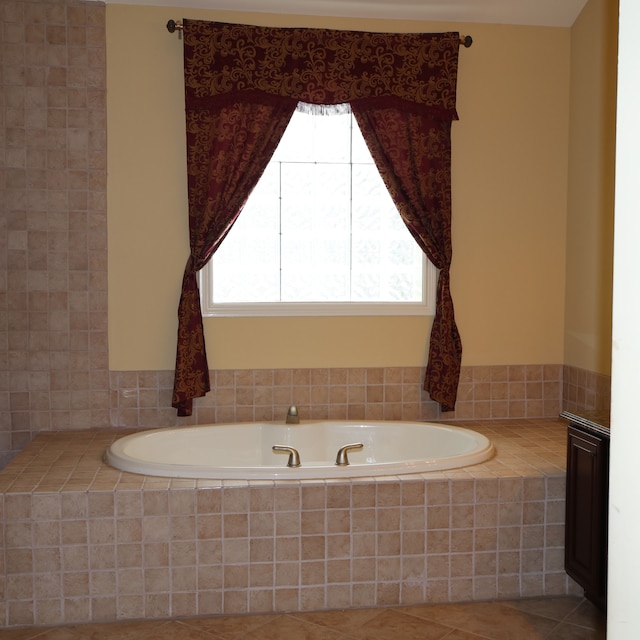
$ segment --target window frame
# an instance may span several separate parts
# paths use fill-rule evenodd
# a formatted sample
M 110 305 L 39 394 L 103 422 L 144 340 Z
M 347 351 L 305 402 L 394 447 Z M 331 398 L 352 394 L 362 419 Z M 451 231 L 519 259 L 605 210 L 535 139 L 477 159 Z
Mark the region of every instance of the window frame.
M 435 302 L 438 271 L 422 252 L 422 301 L 378 301 L 374 302 L 352 301 L 304 301 L 300 302 L 282 301 L 269 301 L 234 303 L 213 302 L 213 258 L 208 262 L 198 275 L 202 317 L 276 317 L 299 316 L 315 317 L 322 316 L 435 316 Z M 349 105 L 336 105 L 337 113 L 350 113 Z M 305 105 L 301 103 L 299 107 L 303 111 L 310 106 L 313 114 L 313 105 Z M 358 127 L 351 114 L 351 127 Z
M 434 316 L 437 278 L 437 269 L 423 254 L 423 300 L 419 302 L 277 302 L 214 303 L 211 295 L 212 289 L 212 260 L 199 273 L 199 284 L 201 295 L 201 310 L 203 317 L 315 317 L 338 316 Z

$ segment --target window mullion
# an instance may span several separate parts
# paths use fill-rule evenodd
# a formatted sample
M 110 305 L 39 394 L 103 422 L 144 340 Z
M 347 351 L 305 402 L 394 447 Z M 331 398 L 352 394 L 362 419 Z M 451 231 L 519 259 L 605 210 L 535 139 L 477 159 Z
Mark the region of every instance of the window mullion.
M 279 301 L 282 302 L 282 287 L 283 285 L 282 280 L 283 266 L 282 257 L 283 243 L 282 239 L 283 235 L 282 220 L 282 168 L 283 162 L 279 160 L 278 165 L 278 209 L 279 231 L 279 250 L 278 254 L 279 262 Z
M 353 158 L 353 133 L 354 117 L 352 113 L 350 116 L 349 137 L 349 150 L 350 172 L 350 182 L 349 187 L 350 191 L 349 198 L 349 274 L 349 300 L 353 300 L 353 254 L 354 250 L 353 227 L 353 197 L 354 193 L 353 184 L 353 175 L 354 171 Z

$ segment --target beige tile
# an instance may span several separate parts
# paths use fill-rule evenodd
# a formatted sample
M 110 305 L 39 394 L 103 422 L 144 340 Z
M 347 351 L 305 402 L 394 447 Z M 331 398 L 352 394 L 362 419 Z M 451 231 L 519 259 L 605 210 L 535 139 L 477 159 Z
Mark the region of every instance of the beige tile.
M 363 624 L 361 628 L 354 632 L 354 637 L 372 639 L 401 638 L 408 640 L 435 640 L 445 637 L 451 630 L 450 626 L 434 622 L 427 625 L 416 617 L 397 610 L 384 610 Z
M 560 621 L 566 618 L 571 614 L 577 612 L 581 606 L 579 599 L 572 597 L 561 597 L 559 598 L 535 598 L 518 600 L 509 602 L 508 605 L 516 609 L 530 614 L 537 615 Z M 585 601 L 587 609 L 591 604 Z M 599 615 L 594 615 L 594 619 L 601 616 Z M 577 620 L 571 620 L 573 622 L 578 624 Z
M 548 637 L 551 640 L 604 640 L 606 637 L 606 629 L 596 630 L 588 629 L 567 623 L 561 623 L 556 627 Z
M 409 612 L 413 615 L 419 616 L 494 640 L 511 640 L 515 638 L 526 640 L 538 640 L 541 636 L 546 637 L 557 625 L 557 621 L 544 617 L 517 611 L 510 607 L 497 603 L 471 603 L 466 605 L 444 605 L 433 607 L 421 607 L 409 608 Z
M 578 606 L 565 618 L 565 621 L 574 624 L 596 630 L 602 630 L 603 624 L 603 614 L 590 602 L 586 600 L 582 600 Z
M 356 632 L 368 621 L 377 615 L 376 609 L 353 609 L 355 610 L 319 612 L 295 613 L 290 615 L 304 622 L 331 628 L 346 634 L 351 634 Z
M 480 636 L 457 629 L 456 629 L 446 636 L 446 640 L 481 640 L 479 639 L 485 640 L 485 636 Z
M 531 594 L 536 587 L 551 593 L 566 589 L 560 558 L 564 484 L 549 476 L 546 484 L 510 479 L 508 470 L 505 478 L 473 481 L 461 472 L 452 480 L 438 480 L 428 475 L 398 483 L 357 480 L 349 484 L 351 492 L 345 492 L 345 483 L 313 483 L 282 487 L 282 499 L 273 498 L 287 510 L 276 513 L 276 557 L 289 563 L 285 572 L 275 573 L 285 601 L 299 605 L 300 511 L 300 495 L 304 495 L 305 512 L 303 552 L 308 559 L 303 602 L 309 606 L 368 604 L 377 596 L 388 605 L 398 601 L 402 594 L 415 599 L 423 588 L 398 583 L 403 577 L 412 579 L 417 575 L 410 562 L 398 563 L 399 552 L 418 555 L 426 552 L 443 556 L 429 563 L 430 595 L 439 598 L 472 590 L 474 596 L 510 595 L 521 587 L 523 593 Z M 256 590 L 251 607 L 262 607 L 274 594 L 264 589 L 271 559 L 271 494 L 280 495 L 281 490 L 239 483 L 220 490 L 198 490 L 197 500 L 178 483 L 157 479 L 144 490 L 94 493 L 88 501 L 78 492 L 60 494 L 60 528 L 51 517 L 59 499 L 38 493 L 40 519 L 29 528 L 41 552 L 38 568 L 51 570 L 43 564 L 50 541 L 59 536 L 66 545 L 61 557 L 65 570 L 87 575 L 89 557 L 71 553 L 84 540 L 73 537 L 75 527 L 89 512 L 95 517 L 87 532 L 95 545 L 91 555 L 91 566 L 103 572 L 100 579 L 108 580 L 117 563 L 123 570 L 141 566 L 143 556 L 157 570 L 170 565 L 190 566 L 197 562 L 221 563 L 223 557 L 244 573 L 251 557 L 265 564 L 248 577 Z M 557 541 L 556 550 L 550 550 L 547 570 L 557 572 L 543 580 L 539 561 L 546 528 L 536 524 L 543 501 L 519 503 L 523 496 L 530 498 L 555 497 L 546 503 L 547 539 Z M 504 438 L 511 451 L 529 441 L 544 451 L 540 435 L 551 427 L 541 424 L 529 430 L 521 425 L 518 438 Z M 204 555 L 195 553 L 195 534 L 201 535 L 200 545 L 214 544 L 211 536 L 221 536 L 222 508 L 231 509 L 224 514 L 230 532 L 241 537 L 220 539 Z M 232 610 L 246 611 L 248 597 L 237 590 L 245 581 L 232 579 L 227 584 Z M 104 444 L 93 434 L 81 432 L 72 441 L 70 455 L 77 456 L 95 441 L 103 451 Z M 476 549 L 476 578 L 469 584 L 466 554 Z M 18 566 L 20 547 L 9 555 L 10 570 L 32 570 L 31 564 Z M 55 435 L 45 449 L 58 455 L 68 446 Z M 8 542 L 25 539 L 17 523 L 7 526 Z M 11 506 L 17 516 L 28 514 L 27 502 L 17 497 Z M 428 521 L 432 527 L 424 540 L 424 512 L 420 506 L 399 506 L 429 503 Z M 351 601 L 347 596 L 346 558 L 353 554 L 351 569 Z M 526 583 L 511 573 L 520 564 L 531 573 Z M 98 455 L 92 465 L 76 472 L 91 478 L 100 460 Z M 447 529 L 451 518 L 457 527 L 469 525 L 472 518 L 486 527 Z M 158 596 L 149 607 L 162 612 L 167 602 Z M 503 553 L 518 549 L 520 531 L 527 555 Z M 158 572 L 150 582 L 156 590 L 166 588 Z M 179 606 L 188 613 L 192 596 L 188 590 Z M 96 603 L 107 612 L 115 606 L 108 597 Z M 487 422 L 486 429 L 500 441 L 500 428 Z M 485 502 L 479 504 L 472 515 L 469 502 L 481 495 Z M 140 520 L 125 515 L 140 515 L 143 507 L 147 513 L 141 532 Z M 245 531 L 249 503 L 259 510 L 249 516 L 249 532 Z M 31 478 L 41 483 L 42 473 L 34 464 Z M 387 585 L 374 585 L 376 567 Z M 166 540 L 170 530 L 174 534 L 170 558 Z M 204 513 L 195 520 L 188 514 L 197 508 Z M 116 537 L 123 544 L 117 554 L 112 543 Z M 498 486 L 506 503 L 496 503 Z M 324 503 L 332 504 L 325 522 Z M 375 561 L 376 550 L 389 557 Z M 249 545 L 248 532 L 254 535 L 254 546 Z M 211 571 L 219 576 L 222 570 L 211 565 Z M 501 527 L 494 527 L 498 509 Z M 452 552 L 459 554 L 453 563 L 448 554 Z M 327 566 L 324 557 L 337 561 Z M 125 517 L 114 520 L 114 511 Z M 171 521 L 168 511 L 178 512 Z M 348 527 L 353 527 L 353 537 L 348 536 Z M 326 579 L 335 589 L 327 590 Z M 373 509 L 377 497 L 380 509 Z M 458 581 L 448 583 L 451 575 Z M 57 472 L 50 477 L 57 482 Z M 282 536 L 289 529 L 293 535 Z

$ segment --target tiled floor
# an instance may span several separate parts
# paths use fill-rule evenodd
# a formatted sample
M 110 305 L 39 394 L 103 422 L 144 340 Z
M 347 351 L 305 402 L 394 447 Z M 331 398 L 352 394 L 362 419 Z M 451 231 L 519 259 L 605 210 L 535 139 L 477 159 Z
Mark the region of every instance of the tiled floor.
M 499 602 L 434 605 L 356 610 L 245 616 L 220 616 L 166 621 L 126 622 L 43 628 L 0 630 L 1 640 L 268 640 L 543 640 L 601 640 L 606 637 L 604 616 L 589 601 L 574 597 L 561 597 Z

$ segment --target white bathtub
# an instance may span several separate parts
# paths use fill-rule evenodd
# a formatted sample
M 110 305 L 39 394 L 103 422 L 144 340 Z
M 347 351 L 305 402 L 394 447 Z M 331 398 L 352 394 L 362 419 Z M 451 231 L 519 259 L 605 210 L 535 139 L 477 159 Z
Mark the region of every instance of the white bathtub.
M 154 476 L 189 478 L 257 480 L 343 478 L 414 473 L 450 469 L 477 464 L 490 458 L 495 451 L 491 442 L 483 435 L 464 428 L 436 423 L 376 421 L 304 421 L 296 425 L 269 423 L 241 423 L 158 429 L 139 432 L 116 440 L 105 453 L 105 462 L 119 470 Z M 289 453 L 272 451 L 273 444 L 293 447 L 300 453 L 300 467 L 288 467 Z M 363 449 L 348 451 L 348 466 L 335 465 L 338 449 L 350 443 L 363 443 Z

